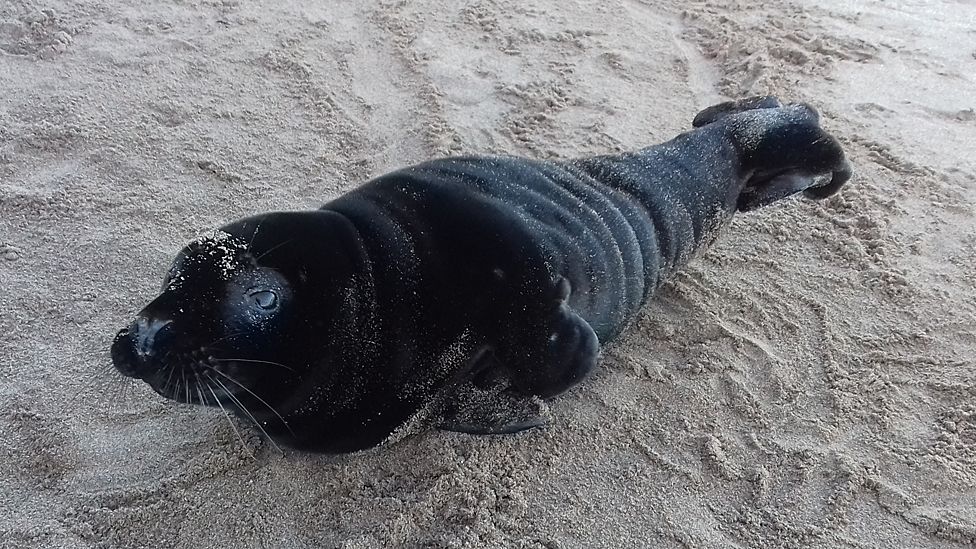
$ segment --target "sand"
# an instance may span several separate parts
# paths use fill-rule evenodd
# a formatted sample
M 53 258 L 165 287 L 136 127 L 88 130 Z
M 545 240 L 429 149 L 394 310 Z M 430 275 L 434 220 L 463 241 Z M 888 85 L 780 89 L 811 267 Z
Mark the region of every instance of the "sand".
M 328 548 L 429 547 L 950 548 L 976 544 L 976 5 L 967 1 L 679 2 L 518 0 L 309 2 L 4 0 L 0 5 L 0 547 L 221 547 Z M 696 111 L 721 99 L 768 92 L 814 103 L 849 152 L 857 177 L 840 195 L 822 203 L 794 200 L 739 218 L 713 248 L 667 285 L 621 340 L 607 348 L 598 374 L 551 404 L 551 426 L 516 436 L 484 438 L 430 431 L 357 456 L 324 456 L 277 450 L 239 420 L 244 444 L 218 410 L 177 405 L 112 374 L 107 351 L 114 333 L 155 293 L 170 259 L 184 242 L 236 217 L 269 210 L 311 208 L 389 169 L 445 154 L 488 152 L 558 158 L 634 148 L 664 140 L 687 128 Z

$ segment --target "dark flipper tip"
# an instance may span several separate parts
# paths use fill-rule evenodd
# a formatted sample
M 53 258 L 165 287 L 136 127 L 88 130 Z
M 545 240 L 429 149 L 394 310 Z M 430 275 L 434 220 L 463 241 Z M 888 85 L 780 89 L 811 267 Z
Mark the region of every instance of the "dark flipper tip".
M 805 190 L 804 194 L 807 198 L 819 200 L 827 198 L 837 193 L 841 188 L 845 184 L 849 181 L 853 174 L 853 170 L 849 163 L 845 160 L 843 164 L 839 169 L 834 171 L 830 182 L 824 185 L 816 187 L 811 187 Z
M 776 96 L 756 96 L 749 98 L 725 102 L 708 107 L 697 114 L 692 122 L 693 127 L 698 128 L 712 123 L 728 116 L 749 110 L 775 108 L 784 106 Z

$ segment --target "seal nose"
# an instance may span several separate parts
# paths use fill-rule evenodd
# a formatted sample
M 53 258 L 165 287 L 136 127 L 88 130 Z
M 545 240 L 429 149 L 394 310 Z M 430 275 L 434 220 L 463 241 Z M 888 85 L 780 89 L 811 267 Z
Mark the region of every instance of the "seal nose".
M 149 359 L 153 357 L 158 347 L 158 343 L 168 331 L 168 327 L 172 324 L 172 320 L 164 320 L 139 318 L 130 329 L 130 333 L 135 333 L 134 342 L 136 355 L 141 359 Z
M 148 319 L 144 317 L 140 317 L 128 327 L 121 330 L 116 336 L 111 351 L 113 362 L 117 370 L 124 375 L 131 377 L 141 377 L 152 359 L 156 357 L 161 342 L 170 332 L 171 320 Z

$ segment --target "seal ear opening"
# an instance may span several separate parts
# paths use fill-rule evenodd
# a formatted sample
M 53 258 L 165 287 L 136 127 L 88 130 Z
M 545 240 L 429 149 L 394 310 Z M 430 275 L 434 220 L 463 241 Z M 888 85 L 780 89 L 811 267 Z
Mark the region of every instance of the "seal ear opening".
M 778 108 L 784 105 L 774 96 L 755 96 L 749 98 L 725 102 L 708 107 L 697 114 L 692 122 L 692 126 L 696 128 L 710 124 L 732 115 L 746 111 L 758 109 L 763 109 Z

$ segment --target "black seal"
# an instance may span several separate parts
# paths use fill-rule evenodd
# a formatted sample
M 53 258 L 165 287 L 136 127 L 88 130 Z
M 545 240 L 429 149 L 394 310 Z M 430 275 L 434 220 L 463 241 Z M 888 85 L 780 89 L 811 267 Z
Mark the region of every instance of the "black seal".
M 596 365 L 601 344 L 617 336 L 657 287 L 719 233 L 736 212 L 752 210 L 799 192 L 817 200 L 837 192 L 852 174 L 839 143 L 820 128 L 817 112 L 806 104 L 784 105 L 771 96 L 715 105 L 695 117 L 694 129 L 662 144 L 628 153 L 554 162 L 499 156 L 478 156 L 438 159 L 381 176 L 314 211 L 266 213 L 234 222 L 184 248 L 174 261 L 161 292 L 114 341 L 111 357 L 120 373 L 147 381 L 160 395 L 183 402 L 224 406 L 251 420 L 280 442 L 312 451 L 347 452 L 375 446 L 423 410 L 435 415 L 443 428 L 476 433 L 506 433 L 538 425 L 537 404 L 578 384 Z

